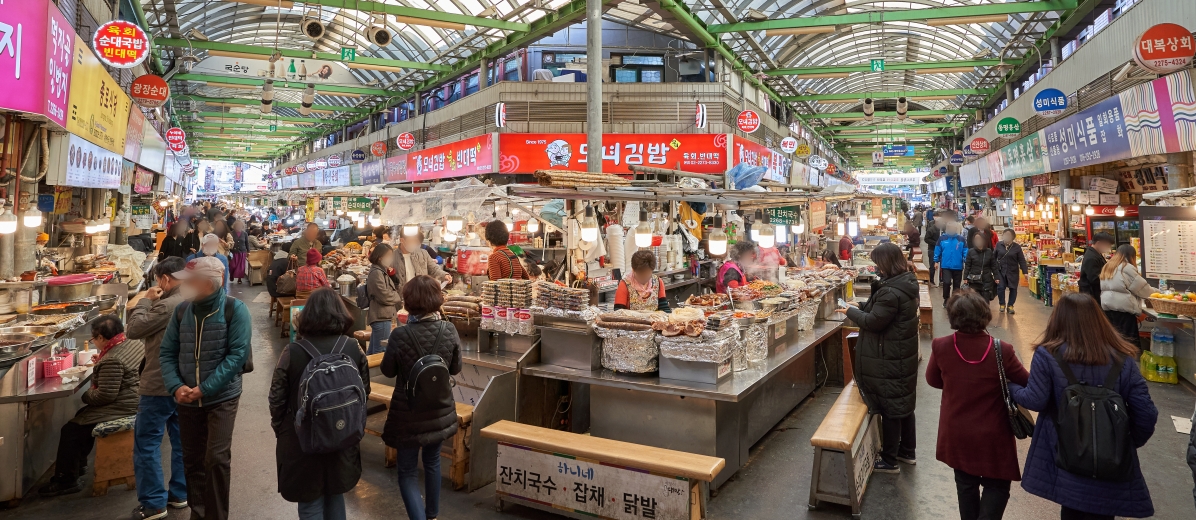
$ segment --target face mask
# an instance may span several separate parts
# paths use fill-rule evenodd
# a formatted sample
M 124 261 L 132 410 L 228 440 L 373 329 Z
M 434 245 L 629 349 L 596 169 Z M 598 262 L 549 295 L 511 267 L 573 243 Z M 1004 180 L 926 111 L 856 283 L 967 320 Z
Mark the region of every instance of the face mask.
M 393 263 L 393 256 L 387 256 L 380 259 L 379 262 L 380 265 L 386 268 L 392 267 Z
M 198 295 L 197 291 L 193 287 L 185 284 L 179 287 L 179 295 L 185 300 L 190 301 L 194 301 Z

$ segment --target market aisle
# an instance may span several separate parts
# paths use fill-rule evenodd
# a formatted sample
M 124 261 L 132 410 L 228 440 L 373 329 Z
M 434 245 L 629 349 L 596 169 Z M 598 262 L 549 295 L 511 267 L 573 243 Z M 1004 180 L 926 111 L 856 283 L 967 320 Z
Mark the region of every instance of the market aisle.
M 712 519 L 849 519 L 849 510 L 832 504 L 812 513 L 806 509 L 812 454 L 808 441 L 840 389 L 827 388 L 802 404 L 752 451 L 752 462 L 723 487 L 711 503 Z M 265 289 L 233 285 L 231 294 L 249 303 L 254 319 L 254 353 L 257 370 L 246 378 L 234 439 L 232 518 L 263 520 L 295 518 L 295 505 L 282 500 L 275 490 L 274 439 L 269 424 L 266 396 L 273 363 L 285 343 L 267 318 L 267 305 L 252 302 Z M 919 389 L 919 466 L 903 466 L 903 475 L 873 475 L 864 503 L 864 515 L 871 519 L 921 519 L 957 517 L 952 471 L 934 459 L 939 393 L 922 383 Z M 1161 412 L 1157 434 L 1140 453 L 1159 519 L 1192 519 L 1191 475 L 1182 459 L 1188 436 L 1175 433 L 1170 424 L 1170 415 L 1190 416 L 1196 396 L 1180 386 L 1151 384 L 1151 391 Z M 20 507 L 0 513 L 7 520 L 110 520 L 126 517 L 136 504 L 135 493 L 118 486 L 105 497 L 91 497 L 89 492 L 53 499 L 28 498 Z M 393 470 L 383 468 L 383 447 L 379 439 L 368 435 L 362 446 L 364 477 L 348 498 L 349 518 L 361 519 L 405 518 Z M 442 489 L 442 518 L 454 520 L 511 519 L 544 519 L 561 517 L 517 506 L 509 506 L 504 514 L 494 512 L 493 486 L 468 494 L 451 491 L 446 484 Z M 1017 346 L 1024 360 L 1029 358 L 1029 343 L 1038 335 L 1051 311 L 1023 292 L 1017 316 L 998 315 L 991 329 L 996 336 Z M 1006 519 L 1057 519 L 1057 507 L 1014 487 Z M 945 318 L 936 321 L 936 336 L 950 333 Z M 928 356 L 930 335 L 923 334 L 922 350 Z M 185 511 L 172 511 L 171 519 L 188 519 Z M 940 303 L 935 296 L 936 314 L 941 315 Z M 1029 441 L 1019 444 L 1023 457 Z

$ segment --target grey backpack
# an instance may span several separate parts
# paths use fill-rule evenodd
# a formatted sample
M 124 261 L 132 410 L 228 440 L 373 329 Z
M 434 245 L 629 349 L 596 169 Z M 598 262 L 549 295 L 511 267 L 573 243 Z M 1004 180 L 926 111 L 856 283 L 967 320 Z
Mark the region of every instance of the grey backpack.
M 299 403 L 294 422 L 301 450 L 308 454 L 333 453 L 358 444 L 365 434 L 367 396 L 359 368 L 344 351 L 349 339 L 341 335 L 330 354 L 321 355 L 307 339 L 293 343 L 307 352 L 311 359 L 305 368 L 299 387 Z

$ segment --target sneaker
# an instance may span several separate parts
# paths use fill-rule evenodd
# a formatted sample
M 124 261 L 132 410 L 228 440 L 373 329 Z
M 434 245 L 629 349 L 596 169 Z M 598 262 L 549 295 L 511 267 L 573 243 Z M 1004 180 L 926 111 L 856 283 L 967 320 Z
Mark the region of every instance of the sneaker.
M 1014 309 L 1010 306 L 1011 307 L 1008 307 L 1006 312 L 1011 315 L 1015 314 L 1015 313 Z
M 1006 311 L 1006 306 L 1002 306 L 999 306 L 999 312 L 1001 313 L 1005 313 Z
M 154 520 L 164 518 L 168 515 L 166 509 L 152 509 L 142 506 L 138 506 L 132 513 L 130 517 L 133 520 Z
M 880 473 L 884 473 L 897 474 L 901 472 L 900 468 L 892 464 L 888 463 L 882 459 L 878 458 L 874 465 L 874 472 Z
M 44 497 L 51 497 L 77 493 L 82 491 L 82 486 L 77 478 L 72 483 L 64 484 L 56 479 L 52 479 L 49 483 L 39 488 L 39 494 Z
M 172 495 L 168 499 L 168 507 L 176 509 L 182 509 L 188 507 L 188 499 L 180 499 Z
M 899 462 L 909 465 L 916 465 L 916 457 L 907 457 L 897 456 L 896 459 Z

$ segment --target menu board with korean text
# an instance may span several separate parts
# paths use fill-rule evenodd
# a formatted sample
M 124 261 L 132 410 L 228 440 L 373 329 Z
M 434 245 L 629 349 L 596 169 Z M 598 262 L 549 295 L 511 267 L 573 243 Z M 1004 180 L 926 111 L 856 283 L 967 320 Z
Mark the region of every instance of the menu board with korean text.
M 1143 220 L 1143 230 L 1144 266 L 1147 278 L 1163 278 L 1171 280 L 1196 281 L 1196 221 L 1152 220 Z
M 500 442 L 497 447 L 496 495 L 517 498 L 593 517 L 614 520 L 654 519 L 659 520 L 688 520 L 690 516 L 689 479 L 659 475 L 639 470 L 607 464 L 594 463 L 575 458 Z
M 121 185 L 123 165 L 124 160 L 120 155 L 92 143 L 75 134 L 70 134 L 67 138 L 65 180 L 60 184 L 74 187 L 116 189 Z
M 131 222 L 133 227 L 144 230 L 150 229 L 153 225 L 153 218 L 150 206 L 148 205 L 131 205 Z

